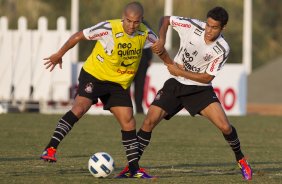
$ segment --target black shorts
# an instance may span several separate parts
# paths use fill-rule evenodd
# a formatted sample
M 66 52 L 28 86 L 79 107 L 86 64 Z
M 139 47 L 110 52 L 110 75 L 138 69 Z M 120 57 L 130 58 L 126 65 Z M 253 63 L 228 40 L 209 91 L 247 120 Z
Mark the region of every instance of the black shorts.
M 100 99 L 104 106 L 104 110 L 108 110 L 112 107 L 116 106 L 133 107 L 132 104 L 129 88 L 128 89 L 124 89 L 118 84 L 113 82 L 105 81 L 98 80 L 98 79 L 88 73 L 82 68 L 79 76 L 78 95 L 81 96 L 91 99 L 95 105 L 98 101 L 98 99 Z
M 214 91 L 212 86 L 185 85 L 179 82 L 173 78 L 169 78 L 164 84 L 163 88 L 159 90 L 152 104 L 161 108 L 169 114 L 164 118 L 168 120 L 184 108 L 193 116 L 200 113 L 200 111 L 207 107 L 210 104 L 214 102 L 219 102 L 219 101 Z

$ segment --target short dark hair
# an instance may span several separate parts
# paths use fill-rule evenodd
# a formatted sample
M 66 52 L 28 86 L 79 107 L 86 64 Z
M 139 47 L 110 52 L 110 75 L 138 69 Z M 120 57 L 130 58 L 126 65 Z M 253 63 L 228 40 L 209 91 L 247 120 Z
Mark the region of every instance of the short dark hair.
M 124 8 L 124 12 L 128 10 L 128 9 L 132 9 L 130 10 L 141 13 L 143 16 L 144 12 L 144 9 L 141 3 L 136 1 L 134 2 L 128 3 Z
M 227 24 L 229 16 L 227 12 L 224 8 L 220 7 L 214 7 L 213 9 L 209 10 L 209 12 L 207 14 L 207 18 L 209 18 L 209 17 L 217 21 L 221 22 L 221 27 L 223 27 Z

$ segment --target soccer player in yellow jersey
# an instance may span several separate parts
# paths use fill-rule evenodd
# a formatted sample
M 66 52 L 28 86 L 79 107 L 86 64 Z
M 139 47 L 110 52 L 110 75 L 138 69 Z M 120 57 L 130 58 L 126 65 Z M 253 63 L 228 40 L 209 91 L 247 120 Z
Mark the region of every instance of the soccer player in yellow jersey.
M 59 67 L 62 68 L 62 58 L 64 54 L 82 40 L 98 40 L 92 52 L 84 64 L 81 70 L 79 78 L 78 94 L 75 98 L 72 108 L 60 119 L 51 139 L 40 158 L 45 161 L 56 162 L 56 150 L 59 144 L 72 128 L 77 121 L 87 112 L 92 105 L 97 103 L 99 98 L 104 106 L 104 110 L 108 110 L 115 116 L 121 127 L 122 140 L 126 153 L 128 164 L 127 168 L 130 172 L 125 175 L 121 175 L 122 178 L 130 177 L 139 178 L 153 178 L 145 172 L 144 169 L 139 167 L 138 160 L 139 152 L 138 139 L 136 133 L 136 123 L 133 114 L 133 109 L 129 91 L 130 85 L 137 71 L 142 54 L 143 48 L 149 48 L 156 41 L 157 37 L 149 28 L 142 23 L 143 17 L 143 8 L 141 4 L 137 2 L 131 2 L 126 5 L 123 11 L 122 19 L 103 21 L 91 27 L 78 32 L 72 35 L 58 51 L 49 57 L 45 58 L 46 69 L 53 70 L 59 63 Z

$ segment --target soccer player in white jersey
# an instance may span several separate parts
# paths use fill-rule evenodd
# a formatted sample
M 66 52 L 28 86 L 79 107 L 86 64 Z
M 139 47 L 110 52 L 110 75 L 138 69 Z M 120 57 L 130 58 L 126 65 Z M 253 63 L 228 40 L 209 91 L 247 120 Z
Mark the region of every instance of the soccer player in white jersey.
M 229 52 L 229 46 L 222 36 L 222 32 L 225 28 L 228 21 L 228 14 L 224 8 L 220 7 L 215 7 L 208 12 L 206 22 L 194 19 L 175 16 L 166 16 L 161 19 L 159 34 L 159 41 L 153 45 L 153 51 L 159 55 L 167 54 L 164 48 L 168 26 L 171 25 L 174 30 L 178 32 L 180 39 L 180 48 L 173 61 L 169 57 L 165 57 L 166 59 L 167 67 L 172 76 L 164 84 L 163 88 L 159 90 L 154 100 L 149 108 L 147 115 L 138 133 L 140 151 L 140 157 L 150 140 L 152 131 L 157 124 L 163 119 L 168 120 L 184 108 L 193 116 L 197 114 L 204 116 L 208 119 L 222 132 L 225 139 L 229 144 L 234 152 L 239 167 L 245 180 L 252 180 L 252 170 L 240 148 L 240 142 L 235 128 L 231 125 L 214 91 L 211 83 L 214 78 L 223 67 L 227 59 Z

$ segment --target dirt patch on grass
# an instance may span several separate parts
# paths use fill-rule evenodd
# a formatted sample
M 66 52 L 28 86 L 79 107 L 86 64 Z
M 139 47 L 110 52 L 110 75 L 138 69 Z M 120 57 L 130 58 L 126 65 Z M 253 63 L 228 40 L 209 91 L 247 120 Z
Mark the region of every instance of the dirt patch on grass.
M 254 103 L 251 103 L 247 104 L 247 114 L 251 114 L 266 115 L 273 115 L 282 116 L 282 104 L 264 104 Z

